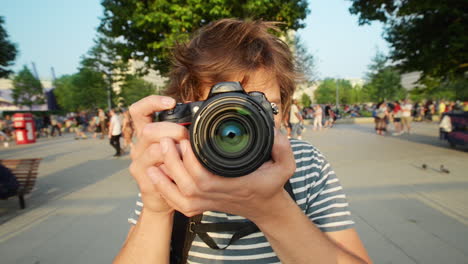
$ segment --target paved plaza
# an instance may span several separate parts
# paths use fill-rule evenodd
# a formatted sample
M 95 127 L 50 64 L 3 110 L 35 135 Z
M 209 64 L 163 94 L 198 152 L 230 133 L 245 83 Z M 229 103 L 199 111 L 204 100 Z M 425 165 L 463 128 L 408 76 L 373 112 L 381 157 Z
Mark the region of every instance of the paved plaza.
M 309 125 L 304 138 L 320 149 L 333 166 L 347 193 L 358 231 L 375 263 L 435 263 L 468 263 L 468 151 L 464 149 L 450 149 L 445 142 L 438 139 L 438 129 L 436 124 L 415 124 L 414 134 L 395 137 L 374 135 L 371 125 L 338 125 L 333 129 L 321 131 L 312 131 Z M 74 140 L 72 134 L 56 138 L 41 139 L 33 145 L 0 148 L 0 159 L 42 158 L 36 188 L 26 199 L 26 209 L 21 211 L 16 198 L 0 202 L 0 264 L 55 264 L 110 263 L 124 241 L 128 228 L 127 218 L 133 209 L 136 197 L 137 188 L 127 170 L 130 160 L 128 155 L 120 158 L 112 158 L 113 150 L 105 139 Z M 443 173 L 438 170 L 442 164 L 451 173 Z M 422 169 L 421 164 L 427 164 L 428 169 Z

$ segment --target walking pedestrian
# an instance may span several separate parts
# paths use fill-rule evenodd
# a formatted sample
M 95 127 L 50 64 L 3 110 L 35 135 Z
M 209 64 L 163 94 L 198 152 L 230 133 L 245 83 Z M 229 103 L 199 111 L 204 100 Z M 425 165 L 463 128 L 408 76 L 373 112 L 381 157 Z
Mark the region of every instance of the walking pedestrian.
M 111 119 L 110 120 L 109 131 L 108 136 L 110 140 L 110 144 L 116 151 L 116 152 L 113 157 L 117 157 L 121 156 L 120 138 L 122 133 L 122 127 L 118 110 L 113 110 L 113 108 L 110 112 Z
M 319 130 L 323 129 L 322 128 L 322 118 L 323 112 L 321 106 L 318 104 L 314 106 L 314 116 L 313 129 L 314 131 L 318 129 Z
M 298 102 L 295 98 L 291 106 L 289 117 L 289 121 L 291 125 L 291 138 L 296 138 L 300 140 L 302 139 L 303 119 L 300 109 L 298 105 Z

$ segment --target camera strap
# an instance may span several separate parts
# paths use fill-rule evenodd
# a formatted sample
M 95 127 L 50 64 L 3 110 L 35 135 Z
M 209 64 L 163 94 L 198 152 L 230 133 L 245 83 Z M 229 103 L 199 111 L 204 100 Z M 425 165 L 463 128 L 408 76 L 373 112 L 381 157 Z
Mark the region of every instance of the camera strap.
M 244 237 L 259 231 L 259 229 L 252 221 L 242 222 L 201 223 L 202 215 L 197 215 L 193 217 L 189 218 L 181 213 L 176 211 L 174 218 L 174 222 L 172 234 L 171 249 L 171 264 L 183 264 L 187 262 L 188 254 L 192 243 L 196 235 L 198 235 L 202 241 L 212 249 L 219 250 L 223 250 L 227 248 L 232 244 Z M 208 233 L 209 232 L 234 232 L 234 233 L 226 246 L 220 247 L 218 245 Z M 291 197 L 295 200 L 295 198 L 290 181 L 287 181 L 284 187 Z

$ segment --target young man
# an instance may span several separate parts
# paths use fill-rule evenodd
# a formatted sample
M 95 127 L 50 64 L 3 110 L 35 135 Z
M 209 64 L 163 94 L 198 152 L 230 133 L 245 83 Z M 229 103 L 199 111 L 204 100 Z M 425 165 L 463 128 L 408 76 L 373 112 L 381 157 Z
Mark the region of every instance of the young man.
M 275 118 L 276 131 L 271 159 L 254 172 L 245 176 L 234 178 L 221 177 L 211 173 L 200 164 L 192 152 L 186 127 L 166 122 L 152 123 L 152 115 L 156 112 L 175 107 L 176 99 L 160 96 L 152 96 L 145 98 L 131 106 L 130 110 L 139 140 L 131 152 L 132 161 L 130 172 L 137 182 L 141 193 L 135 216 L 128 220 L 135 225 L 130 228 L 126 242 L 116 258 L 114 263 L 169 263 L 170 247 L 174 210 L 178 210 L 188 216 L 203 214 L 202 223 L 233 222 L 242 222 L 248 219 L 256 224 L 261 230 L 241 239 L 224 250 L 212 250 L 197 236 L 191 245 L 187 263 L 298 263 L 371 263 L 369 258 L 353 226 L 344 193 L 331 167 L 320 152 L 306 142 L 295 140 L 289 141 L 286 136 L 278 132 L 285 113 L 289 112 L 291 97 L 294 91 L 296 74 L 288 46 L 268 32 L 275 29 L 274 24 L 260 21 L 246 22 L 229 19 L 224 19 L 202 27 L 189 43 L 178 47 L 175 51 L 168 94 L 182 102 L 202 100 L 206 99 L 212 85 L 222 81 L 240 81 L 246 91 L 259 91 L 264 93 L 269 101 L 278 104 L 280 112 Z M 215 232 L 210 235 L 220 247 L 229 243 L 229 234 Z M 295 196 L 294 200 L 283 187 L 290 180 Z

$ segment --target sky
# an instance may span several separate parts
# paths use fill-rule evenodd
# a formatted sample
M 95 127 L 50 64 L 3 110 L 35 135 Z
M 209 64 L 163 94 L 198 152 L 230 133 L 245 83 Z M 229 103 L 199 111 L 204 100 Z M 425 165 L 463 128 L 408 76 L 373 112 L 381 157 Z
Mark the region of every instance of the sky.
M 92 47 L 102 10 L 99 0 L 82 0 L 78 1 L 68 0 L 2 0 L 0 7 L 0 14 L 5 20 L 5 27 L 9 35 L 10 41 L 16 43 L 19 50 L 19 54 L 12 69 L 17 72 L 26 64 L 30 69 L 33 61 L 41 79 L 52 79 L 51 68 L 53 66 L 57 77 L 66 74 L 72 74 L 76 72 L 81 57 Z M 350 1 L 344 0 L 309 0 L 309 7 L 311 11 L 305 21 L 306 27 L 297 32 L 309 51 L 315 58 L 318 77 L 322 79 L 327 77 L 338 78 L 363 78 L 368 66 L 377 49 L 385 53 L 389 50 L 382 36 L 382 25 L 375 23 L 370 26 L 358 26 L 357 16 L 352 16 L 349 12 Z

